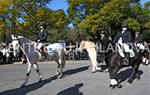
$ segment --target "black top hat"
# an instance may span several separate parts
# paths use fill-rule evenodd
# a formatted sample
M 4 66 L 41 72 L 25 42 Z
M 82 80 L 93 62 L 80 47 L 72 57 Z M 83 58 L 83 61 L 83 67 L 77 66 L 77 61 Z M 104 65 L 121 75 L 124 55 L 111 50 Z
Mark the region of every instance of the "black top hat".
M 129 28 L 128 27 L 128 25 L 126 24 L 122 24 L 122 28 L 125 27 Z
M 46 23 L 40 23 L 40 26 L 44 26 L 43 27 L 45 30 L 47 26 Z
M 141 33 L 137 31 L 134 33 L 138 35 Z
M 101 34 L 104 34 L 106 32 L 102 31 L 101 30 Z

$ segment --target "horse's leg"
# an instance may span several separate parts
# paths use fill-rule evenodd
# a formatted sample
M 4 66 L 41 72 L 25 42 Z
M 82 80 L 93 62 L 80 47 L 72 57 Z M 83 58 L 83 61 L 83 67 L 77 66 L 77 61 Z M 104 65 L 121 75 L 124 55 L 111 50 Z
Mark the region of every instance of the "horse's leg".
M 103 69 L 100 67 L 98 67 L 98 63 L 96 58 L 95 57 L 96 69 L 100 71 Z
M 23 87 L 24 87 L 28 81 L 29 76 L 33 65 L 34 64 L 28 63 L 28 67 L 26 75 L 26 79 L 25 82 L 20 86 Z
M 138 76 L 140 76 L 136 74 L 138 74 L 138 69 L 140 64 L 138 63 L 140 62 L 136 63 L 132 66 L 132 72 L 127 82 L 131 84 L 136 76 L 137 75 Z
M 145 64 L 146 65 L 150 64 L 149 63 L 148 57 L 147 59 L 146 57 Z
M 64 66 L 62 58 L 59 58 L 58 61 L 59 61 L 60 67 L 58 68 L 60 72 L 59 71 L 59 75 L 58 78 L 62 78 L 63 74 L 63 64 Z
M 137 68 L 135 69 L 136 75 L 136 79 L 140 80 L 140 75 L 138 73 L 139 68 L 140 64 L 141 63 L 139 63 Z
M 89 54 L 90 59 L 92 63 L 92 71 L 93 73 L 97 71 L 97 70 L 101 70 L 101 68 L 97 66 L 97 62 L 98 63 L 95 57 L 94 58 L 92 54 Z
M 93 58 L 90 57 L 92 64 L 92 73 L 96 72 L 96 68 Z
M 39 70 L 39 67 L 37 63 L 34 63 L 33 66 L 35 69 L 39 76 L 39 83 L 42 79 L 42 76 Z
M 104 59 L 105 64 L 106 66 L 106 70 L 105 68 L 104 72 L 108 72 L 109 71 L 108 68 L 108 64 L 109 60 L 108 62 L 109 58 L 109 57 L 105 58 Z M 109 54 L 105 53 L 105 57 L 106 56 Z
M 92 65 L 92 73 L 96 72 L 95 64 L 93 58 L 94 55 L 91 49 L 87 49 L 88 54 L 90 59 L 92 63 L 91 67 Z
M 94 66 L 96 70 L 101 70 L 100 66 L 99 68 L 98 65 L 97 58 L 97 54 L 95 49 L 92 49 L 91 53 L 92 52 L 90 55 L 91 55 L 91 59 L 93 59 L 93 66 Z M 93 53 L 93 54 L 92 55 L 92 53 Z
M 119 84 L 115 78 L 116 78 L 116 75 L 119 70 L 119 67 L 117 66 L 113 66 L 115 67 L 108 67 L 110 78 L 110 88 L 112 88 L 112 89 L 116 87 L 116 85 L 119 89 L 120 88 L 123 86 Z
M 95 57 L 93 60 L 93 66 L 96 68 L 94 69 L 101 71 L 99 70 L 103 70 L 99 67 L 98 68 L 98 63 Z
M 57 68 L 56 72 L 57 78 L 60 74 L 60 70 L 59 69 L 61 65 L 59 62 L 59 61 L 56 57 L 55 61 L 57 64 Z

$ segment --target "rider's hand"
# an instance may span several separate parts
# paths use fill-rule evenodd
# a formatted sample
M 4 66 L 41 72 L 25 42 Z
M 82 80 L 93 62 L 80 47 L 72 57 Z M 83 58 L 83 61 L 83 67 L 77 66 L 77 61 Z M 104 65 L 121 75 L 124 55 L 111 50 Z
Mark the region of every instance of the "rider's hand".
M 37 41 L 40 42 L 40 40 Z

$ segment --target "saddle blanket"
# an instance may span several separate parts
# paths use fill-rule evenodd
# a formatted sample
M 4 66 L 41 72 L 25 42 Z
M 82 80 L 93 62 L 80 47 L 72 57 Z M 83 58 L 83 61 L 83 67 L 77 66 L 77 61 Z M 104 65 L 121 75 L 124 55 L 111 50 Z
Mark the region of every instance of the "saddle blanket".
M 125 55 L 123 51 L 120 47 L 119 45 L 118 47 L 118 51 L 121 57 L 125 57 Z M 135 55 L 134 51 L 131 49 L 130 48 L 128 52 L 130 53 L 130 57 L 134 57 Z

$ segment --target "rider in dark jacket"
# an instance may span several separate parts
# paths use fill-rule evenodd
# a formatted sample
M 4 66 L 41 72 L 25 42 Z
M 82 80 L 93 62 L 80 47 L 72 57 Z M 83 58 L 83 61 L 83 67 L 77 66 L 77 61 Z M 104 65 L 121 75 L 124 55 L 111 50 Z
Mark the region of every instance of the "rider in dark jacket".
M 143 41 L 140 35 L 140 32 L 135 32 L 135 37 L 134 41 L 136 45 L 139 49 L 144 50 L 145 48 L 143 44 Z
M 129 54 L 130 56 L 129 49 L 129 45 L 128 44 L 132 42 L 132 37 L 131 32 L 126 29 L 128 29 L 128 25 L 127 24 L 123 24 L 122 27 L 122 32 L 118 32 L 118 33 L 114 39 L 115 42 L 119 44 L 124 48 L 125 52 L 125 59 L 123 63 L 125 64 L 123 65 L 128 65 L 129 63 Z
M 122 43 L 131 43 L 132 39 L 132 36 L 130 31 L 125 30 L 124 32 L 122 31 L 123 32 L 118 32 L 118 33 L 114 39 L 115 42 L 117 43 L 121 37 L 122 39 Z M 122 25 L 122 28 L 127 28 L 129 26 L 125 25 Z
M 48 35 L 47 30 L 42 30 L 42 31 L 38 33 L 38 42 L 41 43 L 46 43 L 47 41 L 47 37 Z
M 44 51 L 43 53 L 42 47 L 44 47 L 44 43 L 48 43 L 47 42 L 48 33 L 46 29 L 46 24 L 41 24 L 40 26 L 40 30 L 37 37 L 37 43 L 38 41 L 37 50 L 41 53 L 41 57 L 46 55 L 45 54 Z

